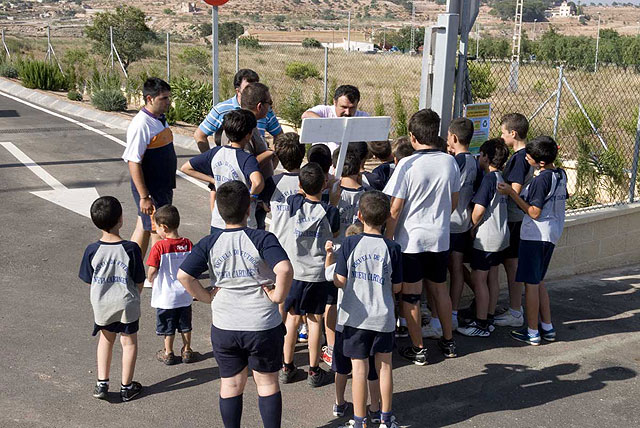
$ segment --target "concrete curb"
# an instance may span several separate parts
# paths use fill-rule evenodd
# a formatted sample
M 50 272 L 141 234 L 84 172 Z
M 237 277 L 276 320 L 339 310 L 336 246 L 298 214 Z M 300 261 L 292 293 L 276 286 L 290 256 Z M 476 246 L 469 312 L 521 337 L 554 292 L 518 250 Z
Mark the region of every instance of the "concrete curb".
M 0 78 L 0 90 L 7 93 L 40 106 L 46 108 L 62 113 L 100 123 L 110 128 L 126 131 L 131 120 L 114 113 L 102 112 L 89 107 L 60 99 L 56 97 L 40 91 L 26 88 L 15 82 L 5 78 Z M 174 144 L 179 147 L 190 150 L 198 151 L 194 138 L 174 133 Z

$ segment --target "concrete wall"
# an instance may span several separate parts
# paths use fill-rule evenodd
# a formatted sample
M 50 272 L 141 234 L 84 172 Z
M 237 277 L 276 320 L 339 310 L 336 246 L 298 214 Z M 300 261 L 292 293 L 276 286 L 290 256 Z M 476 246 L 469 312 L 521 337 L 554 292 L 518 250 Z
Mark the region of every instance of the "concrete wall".
M 602 209 L 591 213 L 585 213 L 567 217 L 563 234 L 554 251 L 553 258 L 547 275 L 547 279 L 569 276 L 607 268 L 616 267 L 640 262 L 640 203 Z

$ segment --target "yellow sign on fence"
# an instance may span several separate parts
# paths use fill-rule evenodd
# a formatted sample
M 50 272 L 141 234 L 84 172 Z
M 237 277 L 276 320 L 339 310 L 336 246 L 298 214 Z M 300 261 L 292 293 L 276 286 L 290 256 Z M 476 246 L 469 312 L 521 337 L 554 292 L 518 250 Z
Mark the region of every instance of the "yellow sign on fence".
M 469 104 L 464 107 L 464 116 L 472 121 L 474 125 L 474 132 L 470 146 L 470 152 L 474 154 L 479 152 L 478 151 L 483 142 L 489 139 L 491 107 L 491 103 L 485 103 L 481 104 Z

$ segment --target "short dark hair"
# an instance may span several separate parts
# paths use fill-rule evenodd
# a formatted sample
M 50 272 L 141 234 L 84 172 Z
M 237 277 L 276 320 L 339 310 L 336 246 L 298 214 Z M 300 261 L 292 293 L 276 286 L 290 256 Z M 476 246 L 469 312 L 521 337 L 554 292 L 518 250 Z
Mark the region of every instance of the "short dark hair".
M 341 96 L 346 96 L 348 100 L 352 103 L 356 103 L 357 104 L 360 100 L 360 93 L 357 87 L 350 85 L 342 85 L 337 87 L 334 93 L 334 97 L 333 98 L 336 102 Z
M 527 143 L 525 147 L 526 153 L 537 162 L 544 162 L 547 164 L 552 163 L 556 160 L 558 153 L 558 148 L 557 144 L 553 138 L 549 136 L 539 136 Z
M 415 137 L 419 144 L 424 145 L 428 145 L 438 147 L 438 140 L 440 124 L 440 118 L 437 113 L 430 109 L 422 109 L 412 115 L 409 121 L 408 128 L 409 132 Z
M 373 141 L 368 143 L 369 152 L 377 158 L 381 160 L 388 159 L 392 154 L 391 145 L 388 139 L 381 141 Z
M 393 142 L 392 147 L 394 158 L 398 161 L 405 157 L 407 157 L 413 154 L 415 150 L 412 145 L 410 138 L 406 136 L 396 138 Z
M 250 196 L 249 191 L 246 185 L 240 181 L 236 180 L 232 180 L 224 183 L 216 188 L 215 202 L 222 219 L 228 224 L 238 224 L 244 222 L 250 203 Z
M 240 88 L 243 80 L 247 81 L 249 83 L 255 83 L 259 82 L 259 75 L 254 71 L 250 69 L 240 69 L 234 76 L 233 84 L 235 89 Z
M 505 163 L 509 155 L 509 150 L 502 138 L 494 138 L 486 141 L 479 147 L 479 152 L 485 154 L 488 158 L 491 166 L 501 170 Z
M 502 117 L 500 124 L 505 126 L 506 130 L 510 132 L 514 130 L 517 134 L 519 139 L 523 140 L 527 138 L 529 127 L 529 122 L 525 116 L 519 113 L 509 113 Z
M 154 98 L 158 96 L 163 92 L 170 92 L 171 88 L 169 84 L 163 80 L 159 78 L 155 77 L 150 77 L 143 83 L 143 98 L 146 104 L 147 96 Z
M 324 173 L 327 174 L 332 166 L 332 154 L 330 148 L 325 144 L 320 143 L 318 144 L 314 144 L 309 150 L 307 154 L 307 161 L 312 162 L 319 164 Z
M 264 103 L 270 101 L 269 96 L 269 88 L 265 85 L 258 82 L 248 84 L 242 91 L 241 96 L 241 106 L 243 109 L 254 110 L 259 103 Z
M 301 168 L 299 176 L 300 186 L 305 193 L 311 195 L 316 195 L 322 192 L 325 181 L 325 175 L 320 165 L 314 162 L 310 162 Z
M 474 125 L 472 121 L 468 119 L 463 117 L 459 117 L 452 120 L 450 123 L 448 130 L 451 134 L 456 135 L 461 144 L 467 146 L 469 145 L 473 136 L 474 130 Z
M 370 154 L 367 142 L 361 141 L 357 141 L 353 142 L 348 142 L 348 150 L 356 153 L 360 160 L 362 165 L 370 158 Z
M 240 142 L 249 134 L 250 134 L 257 125 L 257 121 L 254 114 L 251 111 L 242 109 L 238 109 L 230 111 L 224 115 L 222 126 L 222 128 L 230 142 Z
M 360 171 L 362 163 L 358 155 L 355 151 L 351 150 L 347 150 L 345 157 L 344 168 L 343 166 L 342 177 L 358 175 Z
M 90 207 L 90 212 L 91 218 L 95 226 L 104 231 L 108 231 L 117 225 L 122 215 L 122 207 L 118 199 L 112 196 L 102 196 L 95 200 Z
M 445 153 L 447 153 L 447 140 L 440 136 L 438 136 L 437 141 L 436 147 L 441 151 Z
M 364 192 L 359 201 L 359 210 L 362 216 L 363 222 L 369 226 L 378 227 L 384 225 L 390 213 L 390 198 L 380 191 L 376 190 Z
M 282 166 L 288 171 L 299 169 L 305 156 L 305 146 L 300 143 L 298 134 L 294 132 L 288 132 L 286 133 L 281 133 L 275 138 L 274 143 L 275 152 Z
M 164 205 L 156 210 L 153 216 L 154 220 L 157 225 L 164 225 L 171 230 L 177 230 L 180 224 L 180 215 L 176 207 L 172 205 Z

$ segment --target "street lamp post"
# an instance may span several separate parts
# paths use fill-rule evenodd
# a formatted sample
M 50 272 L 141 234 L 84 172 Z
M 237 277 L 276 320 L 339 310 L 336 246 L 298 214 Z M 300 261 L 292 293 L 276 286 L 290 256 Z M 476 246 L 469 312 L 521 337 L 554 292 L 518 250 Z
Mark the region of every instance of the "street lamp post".
M 533 30 L 533 40 L 537 39 L 536 38 L 536 27 L 537 19 L 534 19 Z

